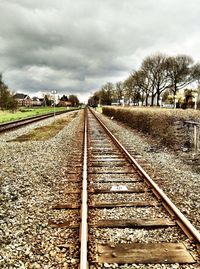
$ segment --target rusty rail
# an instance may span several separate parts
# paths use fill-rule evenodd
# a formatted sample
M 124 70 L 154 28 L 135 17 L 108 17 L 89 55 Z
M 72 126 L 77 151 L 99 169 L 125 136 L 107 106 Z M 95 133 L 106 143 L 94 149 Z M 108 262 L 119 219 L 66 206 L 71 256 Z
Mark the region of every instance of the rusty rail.
M 87 151 L 88 129 L 88 123 L 87 112 L 85 109 L 85 114 L 84 133 L 84 150 L 83 167 L 83 171 L 82 190 L 82 195 L 81 214 L 80 234 L 80 265 L 79 269 L 87 269 L 89 268 L 88 264 L 87 253 L 88 233 L 88 225 L 87 221 L 88 211 L 87 198 L 88 200 L 87 191 Z
M 118 147 L 124 153 L 127 158 L 143 177 L 146 182 L 152 187 L 152 190 L 157 197 L 162 201 L 163 205 L 166 209 L 173 217 L 176 222 L 186 235 L 189 238 L 197 243 L 197 247 L 199 248 L 200 244 L 200 234 L 197 230 L 190 222 L 180 211 L 165 194 L 153 180 L 143 169 L 131 155 L 117 139 L 94 112 L 90 109 L 91 112 L 101 125 L 108 134 L 113 141 Z

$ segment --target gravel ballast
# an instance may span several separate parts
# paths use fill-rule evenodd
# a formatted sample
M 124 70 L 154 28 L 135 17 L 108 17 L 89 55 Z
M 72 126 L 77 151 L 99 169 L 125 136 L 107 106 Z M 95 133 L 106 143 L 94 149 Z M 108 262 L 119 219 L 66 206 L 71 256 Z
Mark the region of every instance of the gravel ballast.
M 0 164 L 1 168 L 0 173 L 1 192 L 0 193 L 1 206 L 0 225 L 0 239 L 1 243 L 0 268 L 40 268 L 44 269 L 51 268 L 68 268 L 69 264 L 75 264 L 79 261 L 74 258 L 78 255 L 77 248 L 70 248 L 70 244 L 76 245 L 78 241 L 78 232 L 74 230 L 58 228 L 54 229 L 48 225 L 49 220 L 67 220 L 71 218 L 78 220 L 79 215 L 74 212 L 58 211 L 52 211 L 52 205 L 59 201 L 69 202 L 67 199 L 73 199 L 72 195 L 63 197 L 63 193 L 59 193 L 61 189 L 66 183 L 62 181 L 66 179 L 62 167 L 70 163 L 73 150 L 76 150 L 77 156 L 81 154 L 81 149 L 74 138 L 82 129 L 82 112 L 70 112 L 69 114 L 57 116 L 57 118 L 70 117 L 71 113 L 76 113 L 76 117 L 71 119 L 67 126 L 62 129 L 56 136 L 48 140 L 44 141 L 7 142 L 21 135 L 29 132 L 36 127 L 47 125 L 52 123 L 54 119 L 48 119 L 19 129 L 5 134 L 1 134 L 0 139 L 0 147 L 1 155 Z
M 99 113 L 98 114 L 104 122 L 122 143 L 127 146 L 129 150 L 140 155 L 145 162 L 151 164 L 151 167 L 148 172 L 148 165 L 145 169 L 160 187 L 184 214 L 199 231 L 200 229 L 200 191 L 199 193 L 200 185 L 200 174 L 195 170 L 193 165 L 189 165 L 183 158 L 183 152 L 179 151 L 180 152 L 170 150 L 165 147 L 165 148 L 157 141 L 148 136 L 138 132 L 122 124 Z M 187 159 L 193 154 L 188 152 Z M 141 167 L 145 163 L 141 162 Z M 137 160 L 140 163 L 141 158 Z

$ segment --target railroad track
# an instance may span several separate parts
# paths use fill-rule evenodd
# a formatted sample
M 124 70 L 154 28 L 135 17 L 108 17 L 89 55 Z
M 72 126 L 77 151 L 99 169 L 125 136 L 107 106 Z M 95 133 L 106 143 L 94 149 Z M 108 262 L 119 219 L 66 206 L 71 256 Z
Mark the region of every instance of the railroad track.
M 53 112 L 51 113 L 50 113 L 43 115 L 36 116 L 27 118 L 14 121 L 6 123 L 4 123 L 0 124 L 0 133 L 1 133 L 13 130 L 14 129 L 19 128 L 28 124 L 29 124 L 46 119 L 54 116 L 54 112 Z M 72 111 L 75 111 L 73 110 L 66 110 L 68 111 L 63 111 L 55 112 L 55 115 L 58 115 Z
M 94 112 L 88 110 L 85 114 L 85 122 L 83 164 L 83 172 L 80 176 L 80 163 L 75 165 L 73 170 L 68 175 L 71 182 L 80 184 L 82 178 L 82 192 L 76 189 L 74 193 L 78 194 L 77 202 L 74 201 L 55 205 L 53 209 L 76 210 L 76 220 L 61 223 L 55 222 L 49 224 L 55 228 L 61 228 L 74 229 L 79 234 L 80 246 L 77 246 L 77 239 L 74 248 L 80 250 L 80 259 L 77 261 L 77 252 L 74 254 L 77 262 L 69 268 L 118 268 L 125 265 L 129 268 L 200 268 L 199 252 L 200 236 L 198 232 L 160 189 L 136 161 L 117 140 L 100 120 L 96 116 Z M 81 209 L 81 218 L 77 217 L 79 214 L 79 209 Z M 77 175 L 75 171 L 78 166 Z

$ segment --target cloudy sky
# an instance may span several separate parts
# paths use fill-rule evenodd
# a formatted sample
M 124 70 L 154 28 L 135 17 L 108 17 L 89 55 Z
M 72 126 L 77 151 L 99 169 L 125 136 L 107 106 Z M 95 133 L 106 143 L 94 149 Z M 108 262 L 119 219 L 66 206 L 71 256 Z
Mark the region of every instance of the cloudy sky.
M 107 82 L 115 82 L 125 79 L 131 71 L 138 68 L 144 58 L 153 53 L 160 52 L 174 55 L 180 53 L 188 54 L 194 58 L 195 62 L 200 60 L 200 0 L 185 1 L 181 0 L 56 0 L 0 0 L 0 71 L 9 88 L 15 91 L 36 95 L 40 92 L 47 92 L 57 88 L 60 95 L 65 94 L 77 94 L 80 100 L 86 100 L 89 95 Z

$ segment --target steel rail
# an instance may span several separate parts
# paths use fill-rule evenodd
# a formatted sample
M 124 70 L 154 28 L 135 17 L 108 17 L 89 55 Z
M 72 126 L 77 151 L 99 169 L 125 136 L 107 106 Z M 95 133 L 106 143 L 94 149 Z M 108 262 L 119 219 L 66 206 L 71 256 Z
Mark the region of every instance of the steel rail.
M 152 188 L 152 190 L 155 190 L 157 197 L 161 198 L 165 205 L 166 205 L 165 208 L 169 211 L 167 212 L 171 211 L 170 214 L 172 213 L 174 217 L 176 222 L 186 235 L 188 237 L 193 240 L 197 242 L 197 247 L 199 247 L 200 243 L 200 234 L 198 231 L 191 223 L 181 212 L 172 202 L 166 195 L 159 187 L 144 170 L 137 162 L 133 157 L 118 140 L 111 132 L 95 113 L 90 109 L 90 110 L 94 116 L 98 121 L 104 129 L 108 133 L 110 137 L 114 142 L 123 152 L 133 165 L 135 167 L 136 167 L 147 183 L 149 183 Z
M 88 197 L 87 192 L 87 148 L 88 134 L 87 136 L 88 130 L 88 124 L 87 111 L 85 108 L 85 112 L 84 133 L 84 146 L 83 171 L 82 190 L 82 195 L 81 214 L 80 234 L 80 264 L 79 268 L 82 269 L 87 269 L 89 268 L 88 263 L 88 259 L 87 255 L 88 249 L 87 251 L 88 239 L 88 222 L 87 224 L 88 208 L 87 201 Z

